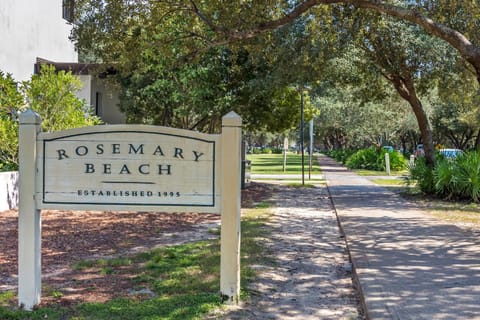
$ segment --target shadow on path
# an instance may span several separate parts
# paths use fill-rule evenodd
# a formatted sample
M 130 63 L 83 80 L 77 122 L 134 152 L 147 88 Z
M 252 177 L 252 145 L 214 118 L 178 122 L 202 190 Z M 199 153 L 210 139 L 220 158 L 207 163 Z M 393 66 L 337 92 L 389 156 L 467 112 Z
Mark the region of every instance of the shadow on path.
M 480 240 L 471 233 L 455 226 L 444 223 L 425 214 L 413 204 L 359 176 L 345 169 L 329 158 L 322 156 L 320 160 L 342 227 L 346 235 L 353 263 L 358 276 L 370 319 L 420 319 L 451 320 L 480 319 Z

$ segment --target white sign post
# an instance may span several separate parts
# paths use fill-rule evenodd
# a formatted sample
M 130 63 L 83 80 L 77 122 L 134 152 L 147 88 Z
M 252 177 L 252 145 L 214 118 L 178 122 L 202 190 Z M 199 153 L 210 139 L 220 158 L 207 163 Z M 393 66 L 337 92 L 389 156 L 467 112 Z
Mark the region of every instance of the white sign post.
M 240 291 L 240 212 L 241 201 L 240 194 L 241 181 L 238 173 L 241 169 L 241 128 L 242 122 L 239 116 L 232 112 L 222 118 L 222 182 L 221 186 L 222 192 L 221 244 L 221 270 L 220 274 L 221 286 L 221 292 L 228 303 L 238 303 Z
M 35 191 L 36 163 L 37 137 L 41 129 L 41 119 L 37 114 L 30 110 L 20 114 L 19 141 L 19 207 L 18 230 L 18 297 L 19 305 L 23 305 L 27 310 L 31 310 L 33 306 L 40 303 L 41 291 L 41 213 L 36 204 L 35 197 Z
M 240 220 L 241 118 L 233 111 L 222 118 L 222 135 L 211 135 L 173 128 L 136 125 L 113 125 L 88 127 L 42 134 L 40 125 L 41 121 L 38 115 L 30 110 L 20 116 L 19 143 L 20 177 L 19 230 L 19 279 L 18 294 L 19 304 L 30 310 L 41 301 L 41 209 L 158 211 L 169 212 L 209 212 L 222 214 L 221 239 L 221 293 L 228 301 L 237 302 L 240 288 Z

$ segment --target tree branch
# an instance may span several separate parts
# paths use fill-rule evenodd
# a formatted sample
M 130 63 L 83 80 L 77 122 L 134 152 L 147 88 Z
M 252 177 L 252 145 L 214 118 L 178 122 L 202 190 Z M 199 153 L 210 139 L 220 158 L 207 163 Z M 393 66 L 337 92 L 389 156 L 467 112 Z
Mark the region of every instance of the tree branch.
M 191 0 L 194 9 L 194 13 L 215 32 L 223 34 L 226 38 L 215 43 L 219 45 L 235 41 L 250 39 L 262 33 L 281 27 L 290 23 L 312 8 L 319 5 L 338 4 L 349 4 L 359 8 L 369 9 L 408 21 L 420 26 L 428 33 L 447 42 L 459 52 L 461 56 L 473 66 L 476 72 L 478 82 L 480 83 L 480 48 L 474 44 L 464 35 L 458 31 L 447 26 L 437 22 L 414 10 L 392 5 L 380 0 L 306 0 L 300 3 L 289 13 L 278 19 L 261 23 L 248 30 L 242 31 L 237 29 L 229 30 L 216 25 L 212 21 L 205 17 L 195 4 L 193 0 Z

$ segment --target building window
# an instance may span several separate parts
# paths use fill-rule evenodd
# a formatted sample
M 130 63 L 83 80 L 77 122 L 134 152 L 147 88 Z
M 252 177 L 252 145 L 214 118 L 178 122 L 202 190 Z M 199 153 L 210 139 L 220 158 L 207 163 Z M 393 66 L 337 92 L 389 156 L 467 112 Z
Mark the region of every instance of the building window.
M 62 18 L 71 23 L 74 21 L 74 0 L 62 0 Z

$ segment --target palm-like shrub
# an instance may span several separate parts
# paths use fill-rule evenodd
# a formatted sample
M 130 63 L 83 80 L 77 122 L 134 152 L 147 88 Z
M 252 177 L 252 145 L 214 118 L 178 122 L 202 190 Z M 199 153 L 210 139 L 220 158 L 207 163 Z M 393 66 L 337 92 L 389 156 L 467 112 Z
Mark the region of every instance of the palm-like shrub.
M 435 192 L 434 174 L 433 169 L 426 164 L 425 160 L 422 156 L 421 158 L 417 159 L 414 165 L 409 168 L 410 172 L 410 176 L 408 180 L 409 183 L 416 182 L 418 188 L 423 192 L 427 194 L 434 194 Z
M 468 152 L 453 159 L 439 157 L 433 170 L 426 165 L 423 158 L 418 159 L 415 164 L 410 170 L 410 179 L 415 181 L 422 192 L 429 194 L 435 194 L 443 198 L 452 199 L 462 199 L 476 202 L 480 202 L 480 152 Z
M 450 198 L 458 196 L 458 183 L 457 174 L 454 172 L 457 171 L 456 165 L 456 161 L 450 161 L 443 158 L 438 158 L 437 163 L 435 169 L 433 173 L 433 180 L 435 193 L 441 196 L 449 199 Z
M 455 176 L 453 185 L 459 197 L 464 198 L 470 199 L 478 203 L 480 199 L 480 152 L 469 152 L 459 157 L 455 160 L 454 171 L 453 175 Z

